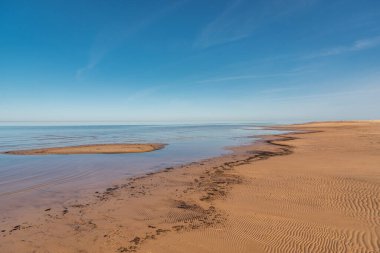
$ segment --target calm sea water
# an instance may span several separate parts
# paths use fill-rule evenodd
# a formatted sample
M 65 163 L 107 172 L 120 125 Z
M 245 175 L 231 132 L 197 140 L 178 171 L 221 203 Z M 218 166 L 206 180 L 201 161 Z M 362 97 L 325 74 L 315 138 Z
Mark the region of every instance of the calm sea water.
M 0 126 L 0 152 L 12 150 L 103 143 L 164 143 L 168 144 L 164 149 L 148 153 L 128 154 L 69 155 L 24 156 L 0 154 L 0 202 L 4 204 L 0 205 L 0 212 L 6 212 L 17 207 L 34 206 L 43 207 L 54 202 L 60 203 L 77 197 L 84 192 L 90 192 L 102 189 L 118 179 L 154 171 L 170 166 L 173 166 L 223 154 L 229 152 L 225 147 L 239 145 L 251 142 L 255 139 L 247 136 L 275 133 L 261 128 L 264 124 L 218 124 L 216 125 L 153 125 L 101 126 L 36 126 L 22 127 Z

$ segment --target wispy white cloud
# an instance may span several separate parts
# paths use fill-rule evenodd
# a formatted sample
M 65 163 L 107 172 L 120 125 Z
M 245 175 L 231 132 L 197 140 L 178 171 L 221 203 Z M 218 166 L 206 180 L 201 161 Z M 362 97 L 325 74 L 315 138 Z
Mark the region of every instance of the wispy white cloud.
M 217 78 L 208 79 L 200 80 L 196 81 L 196 83 L 211 83 L 218 82 L 231 81 L 236 80 L 253 79 L 260 78 L 260 76 L 258 75 L 240 75 L 238 76 L 228 76 Z
M 295 96 L 279 97 L 271 98 L 267 98 L 267 100 L 280 101 L 284 101 L 288 100 L 291 101 L 303 99 L 314 99 L 335 98 L 342 98 L 350 96 L 352 97 L 356 97 L 364 95 L 372 96 L 376 94 L 380 93 L 380 88 L 376 87 L 368 87 L 365 89 L 355 89 L 347 91 L 330 92 L 326 93 L 312 94 Z
M 259 91 L 258 93 L 263 94 L 279 94 L 291 91 L 297 91 L 305 88 L 301 86 L 293 86 L 291 87 L 283 87 L 267 89 Z
M 272 74 L 270 75 L 244 75 L 232 76 L 228 76 L 217 78 L 208 79 L 200 80 L 196 81 L 196 83 L 212 83 L 219 82 L 232 81 L 239 80 L 254 79 L 265 78 L 281 76 L 283 74 Z
M 379 46 L 380 46 L 380 35 L 375 37 L 358 40 L 352 43 L 351 45 L 347 46 L 333 47 L 335 48 L 326 49 L 308 56 L 305 58 L 313 58 L 330 56 L 339 55 L 346 53 L 365 50 Z
M 195 82 L 200 84 L 204 83 L 213 83 L 224 82 L 240 80 L 259 79 L 272 78 L 288 76 L 296 76 L 311 72 L 313 71 L 305 68 L 296 68 L 298 69 L 291 70 L 287 72 L 279 73 L 268 74 L 254 75 L 241 75 L 227 76 L 214 78 L 199 80 Z
M 160 9 L 153 13 L 150 13 L 149 16 L 133 24 L 127 24 L 122 20 L 118 20 L 113 23 L 109 24 L 102 29 L 97 35 L 90 49 L 89 58 L 86 65 L 78 69 L 76 73 L 76 78 L 79 79 L 87 72 L 91 70 L 99 64 L 103 60 L 106 55 L 120 46 L 130 37 L 146 28 L 180 6 L 186 3 L 189 0 L 182 0 L 164 7 Z
M 258 1 L 236 0 L 229 4 L 222 13 L 204 27 L 194 44 L 195 47 L 204 48 L 216 45 L 240 40 L 249 37 L 256 28 L 264 24 L 272 22 L 312 4 L 317 0 L 272 0 Z

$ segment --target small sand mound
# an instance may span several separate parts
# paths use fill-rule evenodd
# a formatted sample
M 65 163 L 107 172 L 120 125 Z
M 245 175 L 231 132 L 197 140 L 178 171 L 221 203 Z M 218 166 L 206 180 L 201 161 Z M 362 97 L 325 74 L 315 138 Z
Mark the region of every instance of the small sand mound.
M 83 145 L 77 146 L 59 147 L 47 148 L 24 150 L 19 150 L 3 152 L 6 154 L 23 155 L 37 155 L 60 154 L 107 154 L 130 153 L 138 153 L 149 152 L 164 148 L 166 146 L 163 144 L 95 144 L 91 145 Z

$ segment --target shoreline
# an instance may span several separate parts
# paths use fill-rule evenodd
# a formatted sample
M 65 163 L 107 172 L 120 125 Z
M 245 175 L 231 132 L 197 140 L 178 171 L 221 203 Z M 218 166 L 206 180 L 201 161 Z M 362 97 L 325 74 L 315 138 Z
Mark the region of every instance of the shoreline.
M 172 177 L 171 173 L 182 174 L 181 170 L 191 170 L 195 167 L 203 166 L 207 163 L 219 163 L 222 167 L 227 166 L 231 168 L 237 165 L 251 162 L 253 158 L 264 159 L 273 155 L 271 151 L 267 152 L 258 151 L 255 153 L 249 153 L 251 148 L 260 145 L 264 142 L 264 145 L 272 145 L 269 140 L 265 140 L 266 137 L 273 136 L 275 139 L 281 135 L 256 135 L 255 138 L 259 138 L 250 143 L 239 146 L 225 147 L 230 153 L 197 161 L 166 168 L 153 172 L 142 173 L 141 175 L 133 176 L 122 179 L 118 184 L 111 185 L 103 191 L 96 191 L 93 195 L 74 200 L 74 202 L 66 203 L 59 209 L 48 207 L 41 209 L 40 215 L 55 219 L 63 219 L 73 208 L 77 214 L 84 212 L 81 209 L 86 207 L 95 206 L 102 202 L 113 198 L 122 191 L 128 190 L 129 198 L 140 197 L 145 195 L 137 189 L 138 185 L 143 188 L 147 181 L 153 177 L 159 177 L 163 174 L 168 177 Z M 0 237 L 5 238 L 12 235 L 16 232 L 28 230 L 37 225 L 34 221 L 23 221 L 8 227 L 8 229 L 2 229 L 5 227 L 0 227 Z M 215 215 L 212 220 L 217 217 L 221 219 L 217 223 L 221 224 L 222 219 L 219 212 L 217 215 L 210 204 L 211 209 L 206 209 L 202 206 L 192 204 L 190 205 L 182 201 L 178 201 L 174 207 L 186 210 L 198 209 L 204 216 L 204 213 Z M 157 236 L 165 234 L 172 230 L 159 228 L 156 232 L 143 239 L 139 239 L 137 244 L 134 240 L 127 250 L 124 246 L 122 250 L 118 248 L 116 252 L 127 252 L 137 250 L 137 245 L 141 244 L 146 239 L 153 239 Z M 214 190 L 200 197 L 200 200 L 206 204 L 214 199 L 223 198 L 228 193 L 224 191 L 216 192 Z M 197 183 L 205 180 L 205 176 L 210 177 L 210 172 L 197 171 L 197 177 L 199 177 L 199 181 L 193 181 Z M 227 179 L 227 186 L 239 183 L 239 179 Z M 180 231 L 185 229 L 181 226 L 175 227 L 173 231 Z M 212 226 L 214 222 L 207 222 L 207 226 Z M 156 226 L 147 225 L 151 229 Z M 197 227 L 199 228 L 204 226 L 198 224 Z M 90 252 L 104 252 L 95 250 Z M 217 175 L 221 172 L 217 170 Z M 252 138 L 250 135 L 246 138 Z M 106 252 L 114 252 L 112 251 L 103 251 Z M 184 189 L 184 193 L 188 192 Z M 35 218 L 32 220 L 40 220 Z
M 308 123 L 307 125 L 276 126 L 269 129 L 296 131 L 290 133 L 260 136 L 259 140 L 247 145 L 231 148 L 232 153 L 154 172 L 122 180 L 125 182 L 109 187 L 103 192 L 97 192 L 85 201 L 65 204 L 61 210 L 45 209 L 43 221 L 38 224 L 26 223 L 13 226 L 0 233 L 4 242 L 0 244 L 0 250 L 16 249 L 22 252 L 27 248 L 43 247 L 53 251 L 76 252 L 81 249 L 85 252 L 133 252 L 138 251 L 145 252 L 152 249 L 165 252 L 165 248 L 161 249 L 156 244 L 161 239 L 166 246 L 177 242 L 174 238 L 183 234 L 190 234 L 208 230 L 225 230 L 229 223 L 230 215 L 226 210 L 224 202 L 231 197 L 232 191 L 239 186 L 249 185 L 245 173 L 237 173 L 237 169 L 263 163 L 270 158 L 290 156 L 298 147 L 292 143 L 302 139 L 301 134 L 309 137 L 314 134 L 323 134 L 325 130 L 311 129 L 321 127 L 312 125 L 321 123 Z M 30 243 L 20 243 L 15 247 L 8 243 L 35 234 L 32 238 Z M 63 241 L 58 240 L 63 232 L 68 237 Z M 82 239 L 72 241 L 79 233 Z M 44 245 L 38 245 L 38 241 L 45 241 Z M 94 245 L 87 245 L 91 240 Z M 323 124 L 340 124 L 338 123 L 322 123 Z

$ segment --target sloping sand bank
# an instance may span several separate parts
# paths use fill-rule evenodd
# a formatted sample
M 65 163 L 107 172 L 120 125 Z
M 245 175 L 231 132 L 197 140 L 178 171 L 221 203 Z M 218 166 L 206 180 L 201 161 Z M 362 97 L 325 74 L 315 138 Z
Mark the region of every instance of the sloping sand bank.
M 4 152 L 5 154 L 24 155 L 37 155 L 60 154 L 106 154 L 129 153 L 135 153 L 150 152 L 156 150 L 161 149 L 166 145 L 162 144 L 94 144 L 92 145 L 86 145 L 74 146 L 62 147 L 44 148 L 40 149 L 20 150 L 10 151 Z
M 0 236 L 0 252 L 179 252 L 322 252 L 351 252 L 370 253 L 380 252 L 380 122 L 345 122 L 341 123 L 322 123 L 288 126 L 284 128 L 303 132 L 267 137 L 258 144 L 236 148 L 232 154 L 176 168 L 168 168 L 161 172 L 123 181 L 92 197 L 78 202 L 66 203 L 60 208 L 55 207 L 42 210 L 40 218 L 28 221 L 12 224 L 3 219 Z

